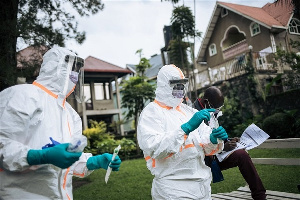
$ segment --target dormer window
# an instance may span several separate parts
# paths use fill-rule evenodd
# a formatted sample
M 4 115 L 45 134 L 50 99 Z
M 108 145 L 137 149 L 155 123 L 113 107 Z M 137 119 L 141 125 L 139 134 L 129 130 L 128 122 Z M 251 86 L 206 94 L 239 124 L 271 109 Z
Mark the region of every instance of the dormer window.
M 226 8 L 222 8 L 221 15 L 221 17 L 226 17 L 224 16 L 228 15 L 228 10 Z
M 209 48 L 209 52 L 210 56 L 216 55 L 217 53 L 216 46 L 214 43 L 210 45 Z
M 260 25 L 257 23 L 253 22 L 253 24 L 252 22 L 250 26 L 251 36 L 254 36 L 260 33 Z
M 291 19 L 289 26 L 289 32 L 292 34 L 298 34 L 299 36 L 300 32 L 300 21 L 298 19 L 292 18 L 294 19 Z

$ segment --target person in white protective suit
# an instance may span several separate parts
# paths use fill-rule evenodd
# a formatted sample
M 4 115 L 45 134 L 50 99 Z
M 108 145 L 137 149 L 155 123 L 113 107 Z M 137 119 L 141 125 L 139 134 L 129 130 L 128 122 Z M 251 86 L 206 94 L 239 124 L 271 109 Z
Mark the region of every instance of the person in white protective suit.
M 160 70 L 157 77 L 157 81 L 156 96 L 154 102 L 149 103 L 143 110 L 140 116 L 137 129 L 137 135 L 139 146 L 143 151 L 146 162 L 148 168 L 154 176 L 151 193 L 153 199 L 166 199 L 170 200 L 191 199 L 201 199 L 206 200 L 210 199 L 211 193 L 210 182 L 211 184 L 211 173 L 210 168 L 205 165 L 204 160 L 205 155 L 212 155 L 219 152 L 223 149 L 223 141 L 228 137 L 226 131 L 221 127 L 212 130 L 204 121 L 210 121 L 210 113 L 215 109 L 206 109 L 199 111 L 182 103 L 187 88 L 188 80 L 184 76 L 181 70 L 174 65 L 165 65 Z
M 82 135 L 82 122 L 79 116 L 66 101 L 66 98 L 75 90 L 78 101 L 83 98 L 79 90 L 74 89 L 83 84 L 81 77 L 83 64 L 83 59 L 76 56 L 76 54 L 62 47 L 55 46 L 45 53 L 39 75 L 33 84 L 26 84 L 13 86 L 4 90 L 0 94 L 0 199 L 73 199 L 72 190 L 72 176 L 84 177 L 88 175 L 95 169 L 112 167 L 113 171 L 118 171 L 122 160 L 117 157 L 109 164 L 112 159 L 112 154 L 107 153 L 100 155 L 92 156 L 92 154 L 79 152 L 68 152 L 67 149 L 72 138 Z M 50 138 L 54 142 L 46 148 L 42 148 L 48 143 Z

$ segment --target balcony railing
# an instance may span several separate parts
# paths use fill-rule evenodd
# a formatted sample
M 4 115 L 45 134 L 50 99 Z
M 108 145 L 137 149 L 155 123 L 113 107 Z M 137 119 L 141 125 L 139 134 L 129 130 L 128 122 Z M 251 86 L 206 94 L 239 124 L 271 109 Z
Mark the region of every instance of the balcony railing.
M 203 71 L 195 73 L 197 88 L 202 88 L 216 83 L 221 81 L 225 81 L 242 75 L 247 73 L 245 69 L 247 65 L 247 61 L 249 60 L 249 52 L 238 55 L 232 59 L 226 62 L 216 66 L 210 67 Z M 287 70 L 291 70 L 290 66 L 284 65 L 286 66 L 275 65 L 274 54 L 272 53 L 256 52 L 252 52 L 253 66 L 256 73 L 263 73 L 267 72 L 276 74 L 277 73 L 282 73 Z

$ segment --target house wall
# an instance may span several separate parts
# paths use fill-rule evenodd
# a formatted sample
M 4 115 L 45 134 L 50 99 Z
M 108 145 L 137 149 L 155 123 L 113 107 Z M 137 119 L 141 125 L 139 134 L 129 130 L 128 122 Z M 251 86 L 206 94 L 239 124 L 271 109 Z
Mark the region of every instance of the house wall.
M 247 46 L 252 45 L 253 47 L 253 51 L 259 51 L 268 47 L 271 46 L 270 31 L 266 28 L 260 25 L 260 34 L 256 35 L 252 37 L 250 31 L 250 25 L 253 21 L 236 14 L 228 10 L 228 14 L 224 17 L 219 17 L 207 48 L 205 54 L 208 66 L 212 67 L 220 64 L 228 60 L 232 59 L 232 57 L 225 60 L 223 57 L 223 51 L 221 45 L 222 40 L 225 36 L 226 31 L 229 27 L 234 25 L 238 27 L 239 31 L 244 33 L 246 38 Z M 210 57 L 209 52 L 209 46 L 213 43 L 215 43 L 217 47 L 217 54 Z

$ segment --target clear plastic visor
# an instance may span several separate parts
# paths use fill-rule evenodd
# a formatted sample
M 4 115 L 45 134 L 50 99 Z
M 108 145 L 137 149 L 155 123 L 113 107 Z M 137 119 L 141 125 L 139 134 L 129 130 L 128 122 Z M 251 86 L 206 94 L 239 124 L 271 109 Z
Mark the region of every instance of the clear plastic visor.
M 74 93 L 75 98 L 77 101 L 77 102 L 81 103 L 83 102 L 84 94 L 83 90 L 84 84 L 84 72 L 83 68 L 84 64 L 84 59 L 81 58 L 76 56 L 67 55 L 66 57 L 65 55 L 65 62 L 67 62 L 67 63 L 72 60 L 74 60 L 72 66 L 71 73 L 69 77 L 72 82 L 76 85 L 73 93 Z M 73 57 L 73 59 L 70 58 Z
M 188 85 L 188 80 L 186 77 L 185 79 L 171 80 L 169 82 L 170 86 L 172 89 L 172 94 L 174 98 L 182 98 L 184 97 L 186 93 L 188 88 L 187 89 Z

